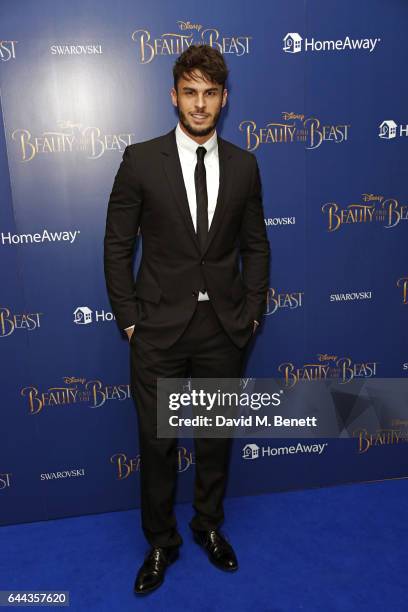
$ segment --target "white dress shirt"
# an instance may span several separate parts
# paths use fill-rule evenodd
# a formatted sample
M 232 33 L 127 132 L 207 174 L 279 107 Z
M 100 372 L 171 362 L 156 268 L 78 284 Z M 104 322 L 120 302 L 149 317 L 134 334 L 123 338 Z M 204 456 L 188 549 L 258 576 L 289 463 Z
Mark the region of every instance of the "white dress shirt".
M 210 228 L 216 205 L 219 187 L 219 166 L 217 134 L 215 130 L 212 136 L 206 141 L 200 145 L 183 131 L 178 122 L 175 132 L 177 145 L 189 206 L 194 228 L 196 231 L 196 225 L 197 209 L 194 173 L 197 162 L 196 147 L 203 146 L 206 150 L 204 160 L 206 175 L 208 206 L 208 228 Z M 207 292 L 203 293 L 199 291 L 198 300 L 209 300 Z

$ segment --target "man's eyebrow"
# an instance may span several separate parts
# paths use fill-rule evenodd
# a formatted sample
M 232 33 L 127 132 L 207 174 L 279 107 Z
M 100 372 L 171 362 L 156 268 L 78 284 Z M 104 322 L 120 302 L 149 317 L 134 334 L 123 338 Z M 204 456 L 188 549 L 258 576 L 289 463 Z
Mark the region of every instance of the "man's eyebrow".
M 185 86 L 182 88 L 185 92 L 185 90 L 198 91 L 194 88 L 189 86 Z M 205 92 L 212 91 L 218 91 L 218 88 L 216 87 L 212 87 L 204 90 Z

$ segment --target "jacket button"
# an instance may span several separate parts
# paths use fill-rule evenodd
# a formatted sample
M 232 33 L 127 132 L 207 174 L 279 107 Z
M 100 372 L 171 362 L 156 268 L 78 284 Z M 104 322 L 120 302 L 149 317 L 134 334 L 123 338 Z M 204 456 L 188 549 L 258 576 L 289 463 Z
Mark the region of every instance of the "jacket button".
M 200 264 L 203 265 L 204 265 L 205 261 L 204 259 L 202 260 L 201 260 Z
M 192 294 L 194 297 L 198 297 L 198 292 L 194 291 L 193 290 Z

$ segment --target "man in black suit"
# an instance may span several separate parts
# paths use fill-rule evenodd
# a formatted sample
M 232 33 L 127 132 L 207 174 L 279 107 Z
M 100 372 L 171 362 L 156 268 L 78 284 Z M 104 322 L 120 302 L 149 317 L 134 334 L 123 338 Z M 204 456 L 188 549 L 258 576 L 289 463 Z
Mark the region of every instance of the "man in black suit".
M 109 199 L 104 246 L 104 269 L 109 297 L 119 327 L 126 331 L 130 342 L 131 390 L 137 409 L 141 463 L 141 515 L 143 531 L 151 547 L 137 575 L 134 589 L 136 593 L 149 593 L 163 582 L 166 567 L 177 558 L 182 539 L 178 532 L 173 508 L 176 480 L 177 439 L 157 439 L 156 418 L 157 378 L 182 378 L 187 375 L 197 378 L 239 378 L 242 374 L 246 349 L 263 317 L 269 278 L 269 245 L 264 224 L 259 169 L 254 155 L 219 137 L 215 128 L 228 94 L 225 84 L 228 72 L 223 56 L 209 45 L 192 45 L 178 58 L 173 68 L 174 86 L 171 91 L 172 104 L 178 109 L 179 124 L 165 135 L 126 147 Z M 226 486 L 231 439 L 211 439 L 195 438 L 195 458 L 194 517 L 190 523 L 194 538 L 204 549 L 212 563 L 224 570 L 237 570 L 238 563 L 231 545 L 219 530 L 224 518 L 223 501 Z M 133 276 L 132 260 L 139 227 L 142 238 L 142 257 L 136 280 Z

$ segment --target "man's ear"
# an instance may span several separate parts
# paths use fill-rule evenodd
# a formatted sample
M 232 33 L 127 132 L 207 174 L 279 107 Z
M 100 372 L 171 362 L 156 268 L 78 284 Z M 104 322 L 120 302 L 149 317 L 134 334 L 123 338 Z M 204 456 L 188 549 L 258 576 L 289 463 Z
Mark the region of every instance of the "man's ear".
M 177 93 L 174 87 L 173 87 L 170 92 L 171 97 L 172 101 L 172 103 L 176 108 L 177 106 Z
M 224 107 L 226 105 L 228 96 L 228 90 L 225 88 L 224 88 L 222 96 L 222 105 L 220 106 Z

